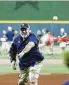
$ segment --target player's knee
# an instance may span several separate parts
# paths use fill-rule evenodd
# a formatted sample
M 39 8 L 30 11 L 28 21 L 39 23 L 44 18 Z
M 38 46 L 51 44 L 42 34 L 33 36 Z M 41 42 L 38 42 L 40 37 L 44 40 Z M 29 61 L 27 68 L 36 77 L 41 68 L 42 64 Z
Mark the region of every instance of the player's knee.
M 24 84 L 28 82 L 27 81 L 22 79 L 21 78 L 18 82 L 18 85 L 26 85 Z
M 23 76 L 22 74 L 21 76 L 19 75 L 18 85 L 26 85 L 24 84 L 28 82 L 28 78 Z
M 31 77 L 30 82 L 33 83 L 37 82 L 37 78 L 32 78 Z
M 19 80 L 18 83 L 18 85 L 24 85 L 24 82 L 21 80 Z
M 30 84 L 33 85 L 38 85 L 38 83 L 37 79 L 30 81 Z

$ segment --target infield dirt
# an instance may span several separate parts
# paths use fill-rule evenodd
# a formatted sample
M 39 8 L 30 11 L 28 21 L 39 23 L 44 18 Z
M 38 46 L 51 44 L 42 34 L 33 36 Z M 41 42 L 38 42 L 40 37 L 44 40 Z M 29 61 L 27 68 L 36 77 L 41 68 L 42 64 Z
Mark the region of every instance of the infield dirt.
M 64 81 L 68 80 L 69 78 L 69 74 L 50 74 L 52 75 L 48 74 L 46 75 L 40 75 L 38 81 L 39 85 L 62 85 Z M 18 79 L 18 74 L 8 74 L 4 75 L 0 75 L 0 85 L 17 85 Z M 30 83 L 26 84 L 29 85 L 29 84 Z

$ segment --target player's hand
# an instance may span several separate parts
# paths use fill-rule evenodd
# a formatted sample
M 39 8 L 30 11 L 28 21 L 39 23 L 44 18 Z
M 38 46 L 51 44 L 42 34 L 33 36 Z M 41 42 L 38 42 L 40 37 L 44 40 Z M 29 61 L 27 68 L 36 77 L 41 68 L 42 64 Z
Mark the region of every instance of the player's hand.
M 19 58 L 22 58 L 24 54 L 23 50 L 22 52 L 18 54 Z
M 13 69 L 14 70 L 16 70 L 16 61 L 12 61 L 11 66 Z

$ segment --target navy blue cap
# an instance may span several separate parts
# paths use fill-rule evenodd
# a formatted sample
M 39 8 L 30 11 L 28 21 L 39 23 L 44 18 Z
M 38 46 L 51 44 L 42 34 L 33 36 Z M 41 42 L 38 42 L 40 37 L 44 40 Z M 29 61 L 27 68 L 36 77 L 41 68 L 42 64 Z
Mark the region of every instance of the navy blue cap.
M 26 29 L 31 27 L 27 24 L 25 23 L 24 23 L 22 24 L 21 25 L 21 29 Z

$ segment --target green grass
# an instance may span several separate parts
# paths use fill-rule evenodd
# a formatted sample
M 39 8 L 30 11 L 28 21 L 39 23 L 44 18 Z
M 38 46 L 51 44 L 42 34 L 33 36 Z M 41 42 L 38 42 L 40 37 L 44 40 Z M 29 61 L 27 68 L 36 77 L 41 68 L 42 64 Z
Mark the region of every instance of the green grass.
M 63 55 L 61 54 L 43 54 L 44 58 L 47 59 L 63 59 Z
M 58 65 L 56 64 L 44 64 L 42 68 L 40 73 L 42 74 L 51 73 L 58 74 L 62 74 L 69 73 L 69 69 L 63 64 Z M 17 66 L 17 70 L 13 70 L 10 65 L 6 64 L 2 64 L 1 66 L 0 64 L 0 74 L 4 74 L 13 73 L 18 73 L 19 71 L 18 67 Z
M 41 72 L 42 73 L 51 73 L 58 74 L 62 74 L 69 73 L 69 69 L 63 64 L 58 65 L 56 64 L 45 64 L 47 65 L 43 65 Z
M 10 56 L 3 54 L 5 55 L 0 55 L 0 59 L 8 59 L 9 57 Z
M 17 70 L 13 70 L 9 64 L 0 64 L 0 74 L 4 74 L 13 73 L 17 73 L 18 72 L 18 68 Z

